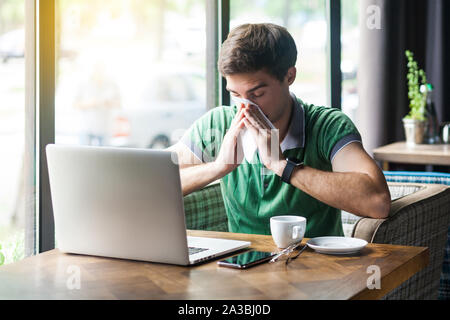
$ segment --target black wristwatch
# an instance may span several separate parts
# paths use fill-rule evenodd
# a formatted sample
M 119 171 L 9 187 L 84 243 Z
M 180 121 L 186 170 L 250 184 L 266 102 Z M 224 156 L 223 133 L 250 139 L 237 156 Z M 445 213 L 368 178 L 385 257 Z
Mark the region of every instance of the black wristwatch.
M 303 167 L 304 163 L 299 160 L 295 158 L 287 158 L 287 164 L 283 172 L 281 179 L 284 182 L 290 184 L 291 176 L 293 172 L 294 168 L 299 167 Z

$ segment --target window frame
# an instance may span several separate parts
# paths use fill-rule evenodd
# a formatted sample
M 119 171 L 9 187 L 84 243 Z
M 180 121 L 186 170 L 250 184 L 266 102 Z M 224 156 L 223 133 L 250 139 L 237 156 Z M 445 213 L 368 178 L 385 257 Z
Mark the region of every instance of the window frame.
M 24 177 L 25 223 L 25 257 L 35 255 L 38 249 L 38 233 L 36 211 L 37 196 L 36 187 L 36 127 L 36 116 L 37 112 L 36 107 L 36 76 L 37 72 L 36 63 L 36 33 L 36 0 L 25 0 L 25 125 L 24 158 L 23 173 Z
M 341 0 L 326 0 L 328 31 L 327 56 L 327 82 L 328 86 L 327 90 L 328 94 L 328 105 L 338 109 L 342 109 L 342 81 L 341 58 L 342 54 L 341 49 L 341 25 L 342 21 Z
M 36 167 L 39 168 L 37 179 L 38 191 L 38 222 L 39 226 L 38 239 L 38 252 L 41 253 L 55 248 L 55 231 L 50 189 L 47 162 L 45 149 L 47 145 L 55 143 L 55 67 L 56 63 L 55 58 L 55 2 L 52 0 L 37 0 L 37 20 L 38 30 L 37 34 L 38 52 L 37 62 L 38 74 L 38 86 L 37 90 L 38 114 L 37 122 L 38 128 L 37 134 L 38 144 L 37 163 Z

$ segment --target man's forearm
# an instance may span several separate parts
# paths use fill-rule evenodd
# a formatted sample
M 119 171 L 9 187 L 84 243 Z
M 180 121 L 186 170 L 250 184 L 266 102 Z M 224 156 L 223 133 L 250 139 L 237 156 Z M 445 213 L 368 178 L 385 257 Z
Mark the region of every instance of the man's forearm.
M 180 173 L 183 195 L 185 196 L 208 185 L 209 184 L 223 177 L 225 174 L 222 173 L 215 162 L 211 162 L 209 163 L 203 164 L 187 167 L 180 169 Z
M 363 173 L 351 172 L 339 173 L 341 172 L 326 172 L 309 167 L 305 167 L 300 169 L 295 169 L 291 177 L 291 184 L 295 187 L 301 190 L 320 201 L 330 206 L 362 216 L 367 216 L 375 218 L 384 218 L 388 214 L 390 205 L 390 199 L 389 195 L 385 190 L 378 188 L 369 175 Z

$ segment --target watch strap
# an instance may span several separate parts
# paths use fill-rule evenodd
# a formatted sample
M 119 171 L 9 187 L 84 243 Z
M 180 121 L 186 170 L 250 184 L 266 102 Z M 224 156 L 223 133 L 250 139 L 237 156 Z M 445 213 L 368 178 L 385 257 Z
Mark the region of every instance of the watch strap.
M 290 184 L 290 181 L 292 173 L 297 164 L 293 162 L 288 159 L 287 162 L 287 163 L 282 175 L 281 180 L 286 183 Z

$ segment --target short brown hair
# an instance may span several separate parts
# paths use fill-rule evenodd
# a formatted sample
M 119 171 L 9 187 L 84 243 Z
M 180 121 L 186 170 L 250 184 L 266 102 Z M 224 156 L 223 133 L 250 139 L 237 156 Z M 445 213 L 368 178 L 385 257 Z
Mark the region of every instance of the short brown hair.
M 273 24 L 267 23 L 265 24 L 246 24 L 238 26 L 231 31 L 223 44 L 219 54 L 218 65 L 220 73 L 224 76 L 240 73 L 244 73 L 255 72 L 264 69 L 282 82 L 289 68 L 295 66 L 297 59 L 297 49 L 294 40 L 288 31 L 283 27 Z

